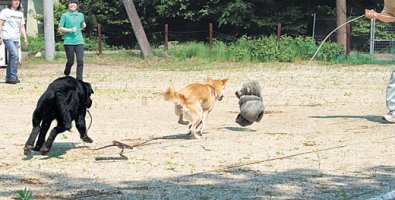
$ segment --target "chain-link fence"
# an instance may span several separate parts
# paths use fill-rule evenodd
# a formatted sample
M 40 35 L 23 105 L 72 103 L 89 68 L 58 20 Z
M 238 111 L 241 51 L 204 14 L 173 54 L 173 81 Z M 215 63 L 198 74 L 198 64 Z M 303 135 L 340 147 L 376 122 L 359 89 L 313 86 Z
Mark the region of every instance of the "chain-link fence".
M 395 41 L 395 23 L 385 23 L 378 20 L 369 20 L 365 18 L 361 18 L 350 23 L 350 47 L 351 51 L 358 52 L 376 54 L 391 54 L 395 51 L 393 49 Z M 316 41 L 320 42 L 332 31 L 337 27 L 336 22 L 336 18 L 313 18 L 313 25 L 312 36 Z M 328 41 L 336 42 L 336 32 L 328 38 Z M 348 20 L 349 20 L 354 18 L 350 16 Z

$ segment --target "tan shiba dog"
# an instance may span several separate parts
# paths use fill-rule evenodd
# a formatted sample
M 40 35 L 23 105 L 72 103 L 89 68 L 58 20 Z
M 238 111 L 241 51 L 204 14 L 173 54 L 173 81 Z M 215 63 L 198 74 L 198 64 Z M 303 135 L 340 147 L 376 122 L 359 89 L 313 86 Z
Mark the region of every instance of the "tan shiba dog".
M 223 91 L 228 79 L 216 80 L 208 78 L 206 83 L 192 83 L 183 88 L 178 92 L 176 92 L 173 85 L 171 84 L 167 87 L 164 94 L 165 100 L 175 101 L 175 112 L 179 117 L 178 123 L 185 125 L 189 123 L 190 125 L 190 133 L 192 137 L 197 138 L 201 136 L 205 127 L 208 114 L 213 108 L 214 104 L 216 100 L 221 101 L 223 97 Z M 183 121 L 184 114 L 189 121 Z

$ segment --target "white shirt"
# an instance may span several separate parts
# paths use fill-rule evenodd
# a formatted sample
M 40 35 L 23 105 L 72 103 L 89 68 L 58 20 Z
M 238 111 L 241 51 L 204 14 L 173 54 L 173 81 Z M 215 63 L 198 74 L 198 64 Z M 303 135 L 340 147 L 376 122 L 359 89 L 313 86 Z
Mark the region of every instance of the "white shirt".
M 8 8 L 4 8 L 0 13 L 0 20 L 4 21 L 4 23 L 2 33 L 2 39 L 9 39 L 15 41 L 19 41 L 20 39 L 20 27 L 25 24 L 24 19 L 23 12 L 19 11 L 16 11 Z

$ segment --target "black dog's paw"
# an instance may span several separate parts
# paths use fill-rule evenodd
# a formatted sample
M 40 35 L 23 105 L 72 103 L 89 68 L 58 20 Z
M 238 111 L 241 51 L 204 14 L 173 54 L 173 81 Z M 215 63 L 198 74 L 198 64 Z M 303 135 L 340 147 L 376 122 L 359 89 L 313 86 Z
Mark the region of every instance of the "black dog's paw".
M 45 156 L 43 155 L 47 155 L 50 150 L 49 148 L 43 147 L 40 149 L 41 155 Z
M 90 137 L 86 136 L 82 137 L 84 138 L 80 138 L 85 142 L 88 143 L 93 143 L 93 141 Z
M 28 145 L 24 147 L 24 155 L 26 155 L 30 154 L 34 147 L 30 145 Z

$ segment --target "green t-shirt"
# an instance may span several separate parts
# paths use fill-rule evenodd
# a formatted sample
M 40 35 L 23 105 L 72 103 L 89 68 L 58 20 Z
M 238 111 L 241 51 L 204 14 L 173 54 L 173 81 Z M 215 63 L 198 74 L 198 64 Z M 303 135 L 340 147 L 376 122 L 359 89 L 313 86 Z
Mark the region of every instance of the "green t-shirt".
M 81 13 L 77 11 L 73 12 L 69 11 L 62 15 L 59 23 L 59 27 L 62 27 L 70 29 L 76 26 L 77 30 L 76 32 L 66 32 L 64 35 L 64 43 L 62 44 L 69 45 L 75 45 L 84 44 L 84 39 L 82 35 L 81 25 L 85 22 L 84 19 L 84 15 Z

